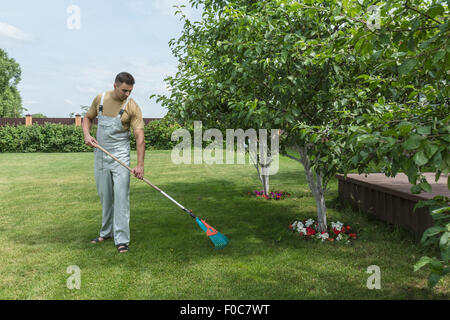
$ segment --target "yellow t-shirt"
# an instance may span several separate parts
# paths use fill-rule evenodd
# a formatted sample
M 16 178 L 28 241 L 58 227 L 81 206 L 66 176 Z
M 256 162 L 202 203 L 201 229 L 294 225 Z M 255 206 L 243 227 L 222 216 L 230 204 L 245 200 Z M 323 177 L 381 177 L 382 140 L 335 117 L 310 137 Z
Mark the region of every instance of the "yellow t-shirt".
M 127 130 L 131 127 L 133 130 L 138 129 L 144 129 L 145 124 L 142 116 L 142 112 L 140 108 L 136 102 L 132 98 L 128 98 L 128 103 L 121 118 L 122 125 L 125 130 Z M 104 98 L 103 105 L 103 116 L 115 117 L 118 115 L 120 110 L 125 102 L 114 98 L 112 94 L 114 91 L 107 91 Z M 96 118 L 98 114 L 99 110 L 99 106 L 101 101 L 102 93 L 97 95 L 93 101 L 90 108 L 85 115 L 92 120 Z

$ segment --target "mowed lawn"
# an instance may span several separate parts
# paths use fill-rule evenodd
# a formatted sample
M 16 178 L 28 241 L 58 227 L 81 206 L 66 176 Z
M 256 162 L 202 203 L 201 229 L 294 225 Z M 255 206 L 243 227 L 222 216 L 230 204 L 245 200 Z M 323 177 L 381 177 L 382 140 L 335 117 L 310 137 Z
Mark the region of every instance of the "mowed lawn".
M 450 283 L 448 277 L 433 290 L 427 289 L 427 271 L 413 272 L 413 265 L 425 252 L 417 238 L 405 231 L 368 218 L 365 214 L 353 211 L 337 203 L 337 182 L 333 182 L 327 196 L 328 222 L 339 220 L 358 229 L 359 238 L 352 246 L 301 240 L 287 229 L 294 220 L 316 217 L 315 202 L 307 186 L 301 166 L 293 160 L 280 157 L 280 172 L 270 180 L 272 190 L 291 192 L 292 196 L 286 200 L 269 201 L 249 196 L 248 192 L 261 188 L 254 167 L 250 165 L 176 165 L 171 162 L 170 151 L 146 151 L 146 177 L 178 201 L 228 237 L 231 243 L 223 250 L 214 250 L 213 245 L 192 218 L 143 182 L 133 178 L 131 184 L 131 235 L 130 252 L 120 255 L 111 240 L 95 245 L 88 241 L 97 236 L 101 222 L 101 206 L 96 190 L 93 172 L 93 153 L 19 154 L 0 154 L 0 299 L 294 299 L 448 299 Z M 378 265 L 381 271 L 381 290 L 367 289 L 367 267 Z M 67 287 L 67 268 L 74 265 L 81 269 L 81 288 L 72 290 Z M 132 152 L 132 165 L 136 163 L 136 153 Z

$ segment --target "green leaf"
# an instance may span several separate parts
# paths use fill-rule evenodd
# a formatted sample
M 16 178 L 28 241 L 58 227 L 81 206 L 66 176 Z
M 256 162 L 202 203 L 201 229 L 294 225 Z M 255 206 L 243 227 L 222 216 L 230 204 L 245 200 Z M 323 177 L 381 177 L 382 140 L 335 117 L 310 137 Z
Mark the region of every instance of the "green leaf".
M 450 236 L 450 231 L 449 233 L 448 231 L 443 233 L 440 239 L 439 246 L 442 248 L 444 248 L 447 244 L 449 242 Z
M 421 242 L 423 242 L 428 238 L 438 234 L 446 230 L 444 228 L 440 226 L 433 226 L 425 230 L 424 234 L 422 236 Z
M 439 274 L 435 273 L 431 273 L 429 276 L 428 280 L 428 284 L 429 288 L 433 288 L 439 281 L 441 277 Z
M 425 146 L 425 152 L 428 158 L 432 158 L 434 154 L 438 151 L 439 147 L 437 145 L 430 143 L 426 143 Z
M 421 182 L 419 185 L 423 191 L 428 192 L 432 192 L 432 188 L 430 184 L 428 182 L 424 181 L 425 182 Z
M 445 56 L 446 52 L 445 50 L 440 50 L 433 56 L 432 63 L 434 64 L 438 64 L 443 57 Z
M 407 75 L 413 70 L 417 63 L 417 60 L 415 59 L 409 59 L 405 61 L 400 65 L 399 70 L 400 75 Z
M 413 159 L 417 166 L 420 166 L 418 167 L 425 165 L 427 162 L 428 164 L 428 158 L 423 150 L 421 150 L 414 155 Z
M 419 133 L 421 135 L 427 135 L 431 134 L 431 126 L 421 126 L 417 128 L 417 133 Z
M 403 143 L 403 147 L 407 150 L 414 150 L 418 148 L 419 148 L 420 144 L 424 139 L 425 138 L 419 135 L 415 134 L 413 135 L 412 135 Z
M 415 51 L 416 47 L 417 43 L 416 45 L 416 41 L 412 36 L 408 42 L 408 49 L 413 52 Z
M 422 190 L 421 186 L 419 185 L 415 185 L 411 187 L 411 193 L 415 194 L 419 194 Z
M 406 173 L 407 173 L 409 183 L 415 185 L 417 180 L 418 172 L 418 170 L 414 163 L 411 163 Z
M 442 249 L 441 250 L 441 257 L 446 264 L 448 264 L 450 259 L 450 245 L 448 245 L 448 242 L 446 248 Z
M 430 263 L 431 263 L 432 259 L 431 258 L 427 256 L 423 256 L 414 266 L 414 272 L 418 271 L 420 269 L 426 265 Z

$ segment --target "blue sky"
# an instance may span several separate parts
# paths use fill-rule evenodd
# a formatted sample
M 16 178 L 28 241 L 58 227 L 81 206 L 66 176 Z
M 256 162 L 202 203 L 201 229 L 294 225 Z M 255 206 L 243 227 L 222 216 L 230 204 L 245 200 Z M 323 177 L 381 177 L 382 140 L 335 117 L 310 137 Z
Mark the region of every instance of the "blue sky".
M 167 111 L 148 96 L 152 94 L 167 93 L 166 85 L 163 80 L 166 76 L 175 74 L 177 62 L 170 50 L 168 43 L 171 38 L 177 38 L 181 34 L 182 24 L 179 16 L 175 16 L 173 5 L 187 5 L 182 10 L 192 20 L 200 20 L 201 13 L 196 9 L 190 8 L 188 0 L 47 0 L 40 1 L 24 0 L 0 0 L 0 47 L 20 64 L 22 72 L 22 79 L 18 87 L 21 94 L 24 107 L 28 109 L 27 113 L 42 113 L 49 117 L 68 117 L 71 112 L 81 112 L 80 106 L 89 105 L 97 94 L 107 90 L 112 90 L 115 75 L 122 71 L 130 72 L 136 80 L 132 96 L 140 106 L 144 117 L 163 117 Z M 68 10 L 72 5 L 79 9 L 79 20 L 71 19 L 77 12 Z M 75 28 L 78 20 L 80 29 Z

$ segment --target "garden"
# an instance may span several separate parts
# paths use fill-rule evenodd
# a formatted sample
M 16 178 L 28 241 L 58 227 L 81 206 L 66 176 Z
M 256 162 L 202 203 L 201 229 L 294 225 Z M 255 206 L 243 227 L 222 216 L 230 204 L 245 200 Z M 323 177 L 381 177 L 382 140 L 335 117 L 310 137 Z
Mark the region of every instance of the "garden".
M 226 236 L 229 241 L 223 250 L 215 250 L 208 237 L 188 215 L 140 180 L 131 180 L 131 251 L 118 255 L 111 240 L 93 245 L 88 241 L 97 235 L 102 216 L 93 173 L 93 153 L 84 143 L 81 127 L 58 125 L 0 126 L 0 231 L 2 262 L 0 269 L 0 297 L 4 299 L 273 299 L 286 300 L 309 299 L 445 299 L 450 298 L 450 198 L 450 129 L 448 71 L 450 66 L 448 1 L 390 0 L 385 1 L 287 0 L 189 0 L 190 5 L 204 10 L 200 21 L 191 21 L 181 7 L 176 13 L 184 25 L 180 36 L 168 42 L 178 64 L 177 73 L 164 79 L 169 93 L 148 95 L 168 111 L 164 118 L 150 122 L 145 128 L 145 177 Z M 433 224 L 419 236 L 394 225 L 381 222 L 339 198 L 337 175 L 378 173 L 390 178 L 405 173 L 411 195 L 431 192 L 433 187 L 426 174 L 445 179 L 447 188 L 439 197 L 417 203 L 416 208 L 428 208 Z M 245 163 L 197 162 L 195 141 L 216 160 L 228 143 L 230 130 L 238 139 L 230 151 L 244 151 Z M 184 144 L 193 161 L 174 162 L 173 154 Z M 137 162 L 136 143 L 132 136 L 132 165 Z M 183 139 L 194 134 L 194 148 Z M 79 274 L 74 291 L 72 270 Z M 200 120 L 203 128 L 200 136 L 195 133 Z

